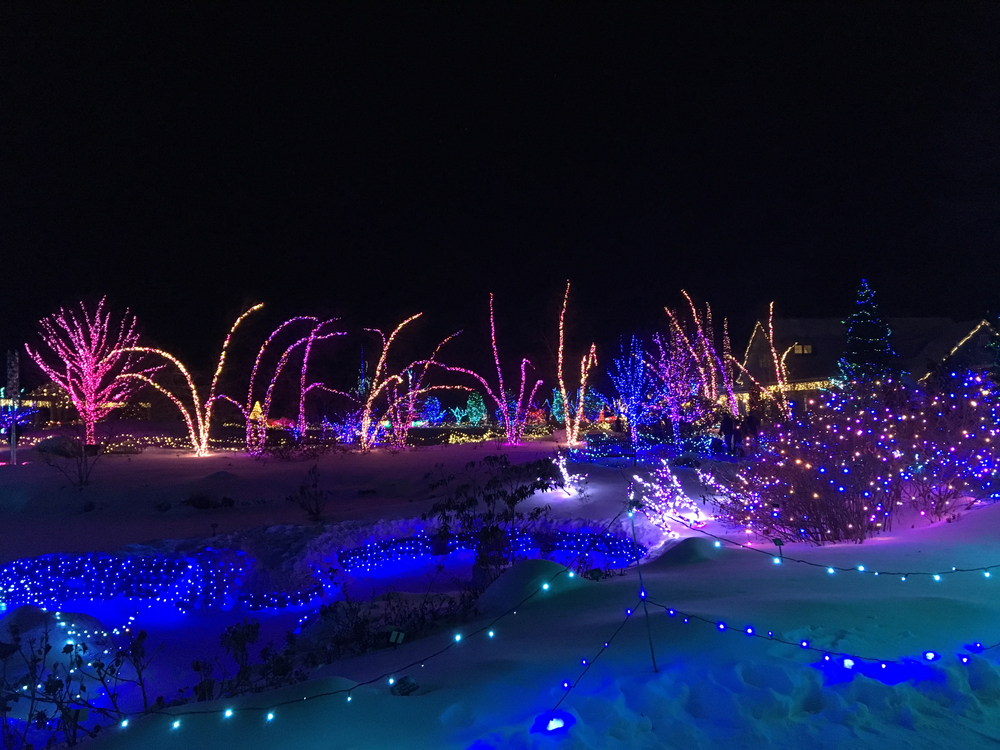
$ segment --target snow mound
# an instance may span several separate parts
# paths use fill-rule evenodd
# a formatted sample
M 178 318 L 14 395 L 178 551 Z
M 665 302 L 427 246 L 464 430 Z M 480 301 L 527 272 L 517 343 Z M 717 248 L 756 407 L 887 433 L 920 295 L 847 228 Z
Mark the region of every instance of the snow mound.
M 564 566 L 548 560 L 520 560 L 489 586 L 477 602 L 477 608 L 484 616 L 497 616 L 517 606 L 528 597 L 537 592 L 547 582 L 551 587 L 543 592 L 547 597 L 582 585 L 580 577 L 570 578 Z M 539 601 L 541 597 L 537 596 L 531 601 Z
M 644 567 L 655 569 L 665 568 L 712 560 L 723 554 L 724 550 L 715 546 L 713 542 L 707 539 L 699 537 L 690 537 L 682 540 L 671 547 L 654 561 Z
M 224 470 L 220 470 L 212 473 L 204 477 L 202 481 L 209 482 L 228 481 L 240 478 L 235 474 Z

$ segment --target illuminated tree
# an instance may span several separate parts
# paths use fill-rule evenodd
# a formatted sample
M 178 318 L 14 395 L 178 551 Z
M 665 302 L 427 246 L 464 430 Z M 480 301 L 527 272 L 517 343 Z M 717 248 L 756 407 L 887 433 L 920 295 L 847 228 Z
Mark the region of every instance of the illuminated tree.
M 565 426 L 567 445 L 574 445 L 581 441 L 579 437 L 581 424 L 584 418 L 584 405 L 587 377 L 591 368 L 597 364 L 595 344 L 591 343 L 588 353 L 582 357 L 580 365 L 580 384 L 575 412 L 571 414 L 563 372 L 564 346 L 565 333 L 564 324 L 571 282 L 567 281 L 559 322 L 558 371 L 559 394 L 561 398 L 563 422 Z
M 633 476 L 634 483 L 630 489 L 630 498 L 638 500 L 638 506 L 650 522 L 662 530 L 671 538 L 677 538 L 680 534 L 672 529 L 677 522 L 696 528 L 706 525 L 701 508 L 685 494 L 678 479 L 671 470 L 668 462 L 664 460 L 648 477 Z
M 722 353 L 719 352 L 713 324 L 711 307 L 706 303 L 704 313 L 700 313 L 689 294 L 681 290 L 690 307 L 690 323 L 685 323 L 679 313 L 665 308 L 670 321 L 670 334 L 674 347 L 686 349 L 691 359 L 691 364 L 698 372 L 695 394 L 703 401 L 714 405 L 724 401 L 728 409 L 735 414 L 737 410 L 734 388 L 733 366 L 729 354 L 730 348 L 727 320 L 723 321 Z
M 615 405 L 620 415 L 626 420 L 634 452 L 638 450 L 639 426 L 651 423 L 658 418 L 659 412 L 656 407 L 660 400 L 660 396 L 650 368 L 647 363 L 643 346 L 637 337 L 633 336 L 628 349 L 621 345 L 621 357 L 613 359 L 613 368 L 608 373 L 619 396 Z
M 259 304 L 252 307 L 238 317 L 225 339 L 220 354 L 217 366 L 206 398 L 202 402 L 189 370 L 172 354 L 159 349 L 130 346 L 115 350 L 121 353 L 146 353 L 160 356 L 175 366 L 183 376 L 190 391 L 190 406 L 186 405 L 179 397 L 160 384 L 153 381 L 148 372 L 124 372 L 117 377 L 126 382 L 133 380 L 148 384 L 164 395 L 176 405 L 181 413 L 187 426 L 194 451 L 197 456 L 207 456 L 209 451 L 208 445 L 210 424 L 213 408 L 216 401 L 224 397 L 215 395 L 216 387 L 224 365 L 228 347 L 235 331 L 245 318 L 263 306 Z
M 542 382 L 538 380 L 527 394 L 527 367 L 531 365 L 528 359 L 522 359 L 520 371 L 521 379 L 519 391 L 515 393 L 505 389 L 496 340 L 493 300 L 493 294 L 490 293 L 490 323 L 492 348 L 497 374 L 497 388 L 492 387 L 481 375 L 465 368 L 455 367 L 446 367 L 445 369 L 463 373 L 477 379 L 483 386 L 487 394 L 497 407 L 498 418 L 502 425 L 507 443 L 511 445 L 518 445 L 522 440 L 529 413 L 537 391 Z
M 138 341 L 135 317 L 126 312 L 121 321 L 114 321 L 110 312 L 104 309 L 105 301 L 104 297 L 91 312 L 81 301 L 79 313 L 62 308 L 56 313 L 39 321 L 41 339 L 45 347 L 34 350 L 28 345 L 24 346 L 29 355 L 54 383 L 65 390 L 84 424 L 86 444 L 95 444 L 95 424 L 114 410 L 123 406 L 142 386 L 139 381 L 147 379 L 157 368 L 145 367 L 139 352 L 145 351 L 134 347 Z
M 713 416 L 720 407 L 736 415 L 738 407 L 734 393 L 733 364 L 730 349 L 727 320 L 723 322 L 723 333 L 720 350 L 713 327 L 711 307 L 707 304 L 703 313 L 699 312 L 687 292 L 682 292 L 689 303 L 690 317 L 665 307 L 669 322 L 666 334 L 656 334 L 653 338 L 659 352 L 649 363 L 659 381 L 660 407 L 670 420 L 675 444 L 680 442 L 680 424 L 693 423 Z
M 694 421 L 702 416 L 705 411 L 706 403 L 700 392 L 703 379 L 684 334 L 683 330 L 672 322 L 668 335 L 655 334 L 654 341 L 658 350 L 657 356 L 649 364 L 659 381 L 658 388 L 659 405 L 670 421 L 675 445 L 680 443 L 681 437 L 680 429 L 681 423 Z
M 389 422 L 392 429 L 389 439 L 393 446 L 400 448 L 405 446 L 408 434 L 417 415 L 417 406 L 419 399 L 428 393 L 441 390 L 470 390 L 464 386 L 437 385 L 424 386 L 424 379 L 431 366 L 453 369 L 439 363 L 436 358 L 442 347 L 456 335 L 449 336 L 440 342 L 429 358 L 412 362 L 395 375 L 389 372 L 388 358 L 391 346 L 402 329 L 423 314 L 418 313 L 403 321 L 387 336 L 380 329 L 365 329 L 378 335 L 382 343 L 381 355 L 369 381 L 367 396 L 363 403 L 360 418 L 359 442 L 362 451 L 368 451 L 377 444 L 384 434 L 383 422 Z
M 305 432 L 305 397 L 311 390 L 319 388 L 351 398 L 348 394 L 333 390 L 320 383 L 306 385 L 307 371 L 312 345 L 319 341 L 343 335 L 343 331 L 323 332 L 324 328 L 335 322 L 336 318 L 321 321 L 313 316 L 298 316 L 287 320 L 277 327 L 264 342 L 259 350 L 251 373 L 245 405 L 239 403 L 224 394 L 217 397 L 231 403 L 239 409 L 246 420 L 246 445 L 249 456 L 258 456 L 262 454 L 266 433 L 266 424 L 270 414 L 275 387 L 280 376 L 291 357 L 300 347 L 304 350 L 299 382 L 299 412 L 295 431 L 301 437 Z M 264 394 L 263 404 L 255 399 L 254 393 L 258 374 L 265 356 L 274 340 L 288 328 L 301 323 L 309 323 L 310 327 L 308 334 L 300 338 L 287 347 L 280 357 Z
M 466 414 L 471 425 L 480 425 L 485 419 L 487 414 L 485 404 L 482 396 L 479 392 L 473 391 L 468 397 L 466 407 Z
M 428 423 L 434 425 L 440 424 L 443 418 L 444 410 L 438 398 L 432 396 L 423 401 L 421 412 L 422 418 Z
M 843 322 L 847 329 L 847 337 L 845 355 L 837 362 L 842 376 L 847 381 L 885 378 L 895 369 L 898 356 L 892 349 L 889 340 L 891 333 L 889 327 L 879 316 L 874 292 L 863 278 L 856 302 L 857 310 Z

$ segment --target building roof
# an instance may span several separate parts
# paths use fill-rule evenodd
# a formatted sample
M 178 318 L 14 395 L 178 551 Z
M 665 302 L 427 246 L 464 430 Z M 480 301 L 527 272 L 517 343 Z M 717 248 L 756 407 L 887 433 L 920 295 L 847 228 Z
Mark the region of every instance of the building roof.
M 925 318 L 886 318 L 890 331 L 890 345 L 899 356 L 901 369 L 918 379 L 955 354 L 959 345 L 983 348 L 985 338 L 998 338 L 997 331 L 986 321 L 956 322 L 948 318 L 929 317 Z M 843 355 L 846 345 L 846 328 L 840 318 L 785 318 L 774 320 L 775 348 L 780 356 L 796 344 L 810 347 L 809 353 L 789 352 L 785 359 L 789 382 L 826 380 L 839 374 L 837 362 Z M 763 384 L 772 384 L 775 380 L 769 345 L 763 328 L 759 324 L 754 331 L 747 349 L 744 365 L 754 378 Z M 970 363 L 977 365 L 986 364 L 983 353 L 970 354 Z M 969 335 L 981 331 L 984 335 L 973 337 Z

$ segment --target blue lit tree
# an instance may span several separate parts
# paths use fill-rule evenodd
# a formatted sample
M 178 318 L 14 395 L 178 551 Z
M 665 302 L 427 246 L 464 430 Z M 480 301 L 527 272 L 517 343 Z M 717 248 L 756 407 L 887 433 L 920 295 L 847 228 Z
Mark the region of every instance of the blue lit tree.
M 9 399 L 13 404 L 0 406 L 0 434 L 8 438 L 11 448 L 11 462 L 16 463 L 16 444 L 18 432 L 17 428 L 29 423 L 38 410 L 33 407 L 14 405 L 16 399 Z
M 639 339 L 633 336 L 627 349 L 621 344 L 621 356 L 613 359 L 611 368 L 608 372 L 618 396 L 615 407 L 627 423 L 633 450 L 638 448 L 638 427 L 655 421 L 660 417 L 656 406 L 660 399 L 654 377 L 646 361 L 645 351 Z
M 424 401 L 422 411 L 422 418 L 430 424 L 435 425 L 440 424 L 443 418 L 444 411 L 438 398 L 431 396 Z
M 847 327 L 847 338 L 844 356 L 837 362 L 843 380 L 852 381 L 877 380 L 888 376 L 898 369 L 898 356 L 889 343 L 891 332 L 886 322 L 879 316 L 874 291 L 863 278 L 858 294 L 855 312 L 842 322 Z

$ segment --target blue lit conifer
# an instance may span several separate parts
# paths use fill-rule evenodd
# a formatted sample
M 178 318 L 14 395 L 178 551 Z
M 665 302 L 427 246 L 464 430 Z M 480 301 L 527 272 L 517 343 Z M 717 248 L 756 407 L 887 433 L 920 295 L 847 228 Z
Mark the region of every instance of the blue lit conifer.
M 855 312 L 842 322 L 847 327 L 847 338 L 844 356 L 839 360 L 838 365 L 842 378 L 848 381 L 863 381 L 884 378 L 898 368 L 898 356 L 889 343 L 891 332 L 886 322 L 879 316 L 874 292 L 868 284 L 863 278 L 858 294 Z

